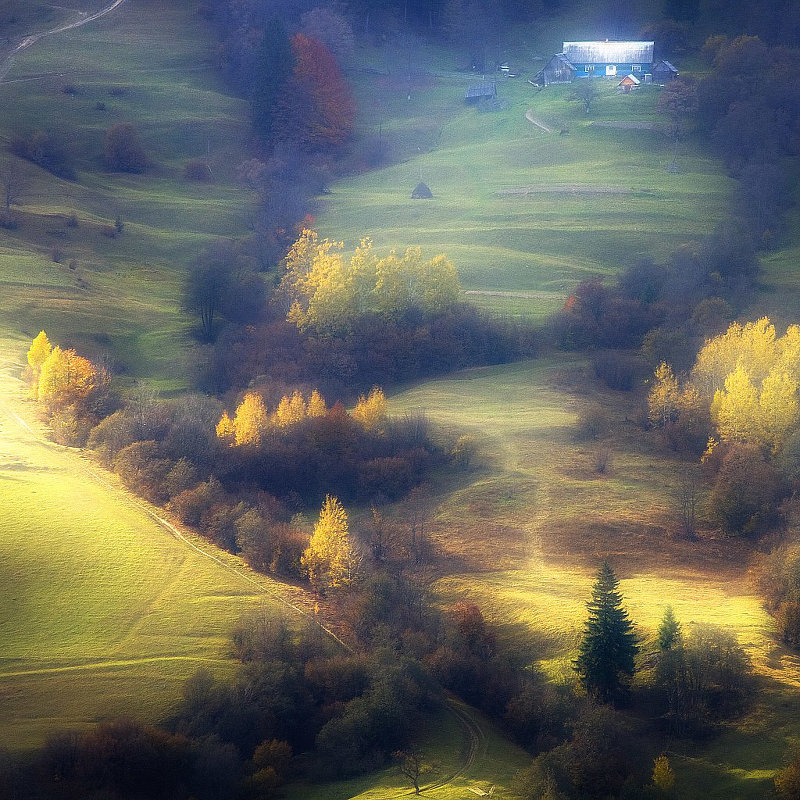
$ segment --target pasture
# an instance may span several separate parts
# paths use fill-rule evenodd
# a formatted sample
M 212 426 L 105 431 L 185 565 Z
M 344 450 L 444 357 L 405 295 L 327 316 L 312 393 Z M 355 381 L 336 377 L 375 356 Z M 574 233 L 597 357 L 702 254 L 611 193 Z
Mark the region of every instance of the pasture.
M 93 356 L 109 356 L 120 374 L 147 380 L 160 391 L 175 392 L 186 386 L 186 338 L 189 322 L 179 310 L 179 291 L 186 270 L 204 247 L 215 239 L 246 236 L 255 202 L 236 180 L 235 169 L 245 159 L 248 134 L 247 105 L 227 92 L 212 64 L 213 36 L 192 5 L 149 2 L 125 3 L 114 12 L 83 27 L 44 38 L 15 58 L 0 90 L 6 112 L 0 120 L 0 143 L 6 147 L 13 139 L 42 129 L 58 140 L 77 179 L 63 180 L 28 162 L 20 161 L 25 183 L 19 206 L 12 209 L 19 227 L 4 231 L 0 248 L 0 284 L 6 299 L 0 312 L 0 327 L 31 337 L 44 327 L 55 338 Z M 110 173 L 102 162 L 103 133 L 118 122 L 133 122 L 151 163 L 144 174 Z M 207 162 L 212 179 L 201 183 L 184 178 L 185 163 L 194 158 Z M 111 236 L 117 218 L 125 225 L 122 234 Z
M 419 244 L 427 254 L 444 252 L 454 261 L 470 302 L 508 316 L 543 317 L 558 308 L 578 281 L 597 275 L 610 277 L 642 258 L 663 259 L 680 244 L 710 232 L 721 218 L 732 184 L 716 162 L 689 140 L 680 143 L 678 175 L 667 172 L 674 148 L 663 132 L 664 122 L 654 111 L 659 88 L 645 85 L 631 95 L 618 94 L 615 81 L 598 81 L 599 93 L 588 115 L 580 102 L 569 101 L 571 86 L 551 86 L 538 91 L 524 79 L 534 74 L 532 66 L 516 79 L 498 78 L 498 94 L 504 109 L 485 113 L 463 102 L 464 89 L 480 77 L 443 68 L 442 56 L 420 51 L 414 58 L 416 72 L 406 79 L 397 63 L 377 64 L 386 74 L 353 74 L 358 96 L 370 99 L 361 103 L 360 128 L 385 155 L 387 166 L 335 182 L 316 210 L 319 233 L 352 247 L 365 235 L 385 250 Z M 411 191 L 420 179 L 431 187 L 433 200 L 411 200 Z M 548 131 L 526 120 L 526 112 Z

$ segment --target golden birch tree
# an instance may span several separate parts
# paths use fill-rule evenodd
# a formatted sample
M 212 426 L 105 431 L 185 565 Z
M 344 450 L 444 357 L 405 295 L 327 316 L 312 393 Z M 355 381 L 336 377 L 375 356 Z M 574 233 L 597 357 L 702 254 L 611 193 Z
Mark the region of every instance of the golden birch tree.
M 255 392 L 247 392 L 237 408 L 233 422 L 234 426 L 234 441 L 237 446 L 247 445 L 254 446 L 259 446 L 269 425 L 269 418 L 267 410 L 261 395 Z
M 679 400 L 678 382 L 674 375 L 672 368 L 663 361 L 655 371 L 654 375 L 655 381 L 648 395 L 648 416 L 650 423 L 657 427 L 665 427 L 676 419 Z
M 335 589 L 349 586 L 355 580 L 359 559 L 351 541 L 346 510 L 335 496 L 327 495 L 310 539 L 308 546 L 301 556 L 301 567 L 316 591 L 323 592 L 327 589 Z
M 367 432 L 380 432 L 384 427 L 387 417 L 387 403 L 385 395 L 381 387 L 373 387 L 368 396 L 361 395 L 351 415 Z

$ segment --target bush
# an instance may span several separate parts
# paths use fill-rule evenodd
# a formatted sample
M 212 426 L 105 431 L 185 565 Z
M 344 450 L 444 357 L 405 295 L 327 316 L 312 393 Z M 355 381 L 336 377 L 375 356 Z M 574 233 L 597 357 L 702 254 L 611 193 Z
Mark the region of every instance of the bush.
M 776 469 L 767 462 L 759 447 L 734 444 L 729 447 L 723 458 L 714 482 L 709 500 L 711 517 L 727 535 L 746 535 L 762 532 L 777 520 L 778 514 L 778 503 L 785 494 L 786 488 Z
M 34 163 L 58 177 L 68 180 L 75 180 L 77 176 L 69 161 L 69 156 L 60 136 L 51 132 L 35 130 L 30 133 L 13 137 L 10 146 L 11 152 L 18 156 Z
M 104 138 L 103 155 L 106 164 L 111 170 L 134 173 L 141 173 L 148 167 L 148 159 L 135 128 L 131 123 L 118 123 L 107 131 Z

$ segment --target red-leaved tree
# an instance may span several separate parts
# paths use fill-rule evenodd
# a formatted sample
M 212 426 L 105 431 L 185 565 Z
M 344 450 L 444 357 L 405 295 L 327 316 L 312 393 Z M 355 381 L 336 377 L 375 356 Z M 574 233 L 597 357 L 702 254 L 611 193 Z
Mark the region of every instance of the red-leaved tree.
M 348 85 L 335 58 L 324 44 L 314 38 L 298 33 L 291 39 L 295 61 L 293 73 L 285 85 L 277 103 L 274 124 L 275 140 L 295 143 L 305 150 L 316 151 L 323 150 L 343 144 L 352 132 L 355 114 L 355 104 Z

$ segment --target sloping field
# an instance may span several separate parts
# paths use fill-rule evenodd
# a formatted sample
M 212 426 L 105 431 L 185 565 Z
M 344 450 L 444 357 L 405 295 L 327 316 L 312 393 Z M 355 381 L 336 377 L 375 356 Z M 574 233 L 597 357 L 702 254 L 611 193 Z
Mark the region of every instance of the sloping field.
M 94 356 L 110 353 L 119 372 L 147 379 L 163 391 L 185 387 L 185 337 L 188 321 L 179 310 L 180 286 L 187 267 L 207 244 L 219 238 L 245 236 L 254 198 L 236 182 L 236 167 L 245 159 L 248 128 L 246 103 L 229 95 L 212 64 L 213 37 L 193 3 L 167 4 L 142 0 L 123 3 L 110 14 L 85 26 L 43 38 L 15 57 L 0 90 L 4 113 L 0 118 L 0 145 L 43 129 L 60 141 L 76 180 L 63 180 L 28 162 L 20 161 L 26 185 L 14 214 L 20 225 L 3 233 L 0 248 L 0 285 L 5 299 L 0 310 L 0 326 L 32 337 L 43 327 L 55 338 Z M 119 122 L 133 122 L 152 165 L 141 175 L 108 172 L 102 160 L 104 132 Z M 187 181 L 183 172 L 188 160 L 201 158 L 210 166 L 210 182 Z M 125 227 L 122 235 L 110 236 L 118 217 Z M 85 8 L 95 11 L 99 4 L 86 3 Z
M 24 397 L 24 387 L 15 377 L 20 368 L 5 355 L 0 366 L 0 490 L 3 504 L 0 551 L 0 748 L 34 747 L 55 730 L 85 726 L 98 720 L 126 714 L 153 721 L 164 717 L 181 696 L 183 681 L 203 665 L 218 673 L 230 672 L 229 641 L 231 627 L 247 612 L 280 613 L 281 603 L 269 594 L 276 586 L 204 541 L 201 549 L 223 562 L 212 560 L 156 522 L 141 503 L 121 490 L 113 479 L 74 451 L 44 441 Z
M 538 92 L 523 78 L 501 80 L 497 91 L 506 108 L 485 114 L 463 103 L 463 91 L 474 76 L 444 71 L 422 52 L 419 61 L 430 69 L 426 79 L 409 89 L 399 77 L 364 74 L 352 76 L 361 95 L 370 100 L 361 104 L 363 129 L 378 132 L 384 147 L 399 163 L 338 182 L 320 204 L 317 226 L 321 233 L 352 247 L 366 234 L 382 249 L 420 244 L 427 253 L 445 252 L 453 259 L 471 301 L 506 314 L 541 317 L 559 307 L 578 281 L 594 275 L 614 275 L 641 257 L 663 258 L 681 243 L 710 232 L 721 218 L 731 184 L 716 161 L 684 142 L 679 150 L 679 175 L 666 172 L 673 150 L 654 111 L 659 89 L 648 86 L 631 95 L 618 95 L 615 82 L 598 81 L 599 95 L 588 116 L 580 103 L 567 101 L 571 87 L 552 86 Z M 433 200 L 411 200 L 411 191 L 420 179 L 433 191 Z M 607 128 L 593 123 L 652 125 L 654 130 Z M 526 120 L 526 111 L 551 131 L 547 132 Z M 500 292 L 529 292 L 527 298 Z
M 683 466 L 657 452 L 633 422 L 637 411 L 630 401 L 587 388 L 584 363 L 536 362 L 467 371 L 405 391 L 390 399 L 392 412 L 423 410 L 439 425 L 477 436 L 486 458 L 459 490 L 441 498 L 436 521 L 436 542 L 454 572 L 437 583 L 443 604 L 466 598 L 476 602 L 512 648 L 525 652 L 555 681 L 573 681 L 571 665 L 586 615 L 585 607 L 599 562 L 608 557 L 621 579 L 621 589 L 631 616 L 645 641 L 652 640 L 666 605 L 671 603 L 684 626 L 707 621 L 733 629 L 752 659 L 765 688 L 752 714 L 724 737 L 706 744 L 672 742 L 670 756 L 678 772 L 680 797 L 763 798 L 796 733 L 795 722 L 799 713 L 800 659 L 775 643 L 771 618 L 764 612 L 748 574 L 748 548 L 740 542 L 704 536 L 694 543 L 676 539 L 679 510 L 675 496 Z M 609 410 L 613 434 L 588 443 L 576 441 L 579 414 L 599 404 Z M 613 447 L 605 474 L 595 470 L 597 451 Z

